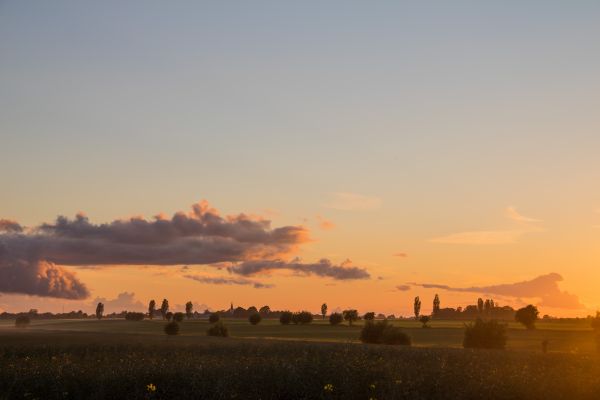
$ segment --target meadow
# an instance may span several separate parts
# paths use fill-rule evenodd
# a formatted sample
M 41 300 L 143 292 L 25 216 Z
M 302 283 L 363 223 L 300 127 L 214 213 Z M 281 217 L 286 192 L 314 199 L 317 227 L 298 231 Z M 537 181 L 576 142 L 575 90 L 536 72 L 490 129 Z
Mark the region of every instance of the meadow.
M 535 332 L 510 324 L 507 350 L 467 350 L 460 348 L 463 334 L 462 323 L 451 321 L 435 321 L 429 330 L 412 321 L 395 321 L 413 338 L 413 347 L 359 344 L 357 340 L 360 326 L 331 326 L 323 321 L 316 321 L 312 324 L 283 326 L 276 321 L 266 319 L 254 327 L 244 320 L 226 320 L 231 338 L 206 337 L 207 321 L 183 321 L 179 336 L 166 336 L 162 331 L 164 321 L 84 320 L 34 320 L 27 329 L 17 329 L 8 321 L 0 322 L 0 399 L 24 398 L 28 399 L 175 398 L 232 399 L 355 398 L 360 399 L 423 398 L 600 398 L 600 360 L 593 350 L 592 332 L 583 322 L 563 324 L 541 322 Z M 549 354 L 542 354 L 540 340 L 550 340 Z

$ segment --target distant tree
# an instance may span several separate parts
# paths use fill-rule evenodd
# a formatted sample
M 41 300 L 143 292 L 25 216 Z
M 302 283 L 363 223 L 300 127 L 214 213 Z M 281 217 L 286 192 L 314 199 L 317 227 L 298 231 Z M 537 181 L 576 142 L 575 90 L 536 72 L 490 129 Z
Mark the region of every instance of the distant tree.
M 391 320 L 393 320 L 397 317 L 393 314 L 391 314 L 387 316 L 386 319 Z
M 150 320 L 151 319 L 153 319 L 155 311 L 156 305 L 156 304 L 155 300 L 151 300 L 149 303 L 148 308 L 148 312 Z
M 375 313 L 373 312 L 368 312 L 364 314 L 363 319 L 367 321 L 373 321 L 375 318 Z
M 528 329 L 535 329 L 535 323 L 538 318 L 539 311 L 536 306 L 531 305 L 522 308 L 516 311 L 515 316 L 515 320 L 520 323 L 524 325 Z
M 596 343 L 597 351 L 600 352 L 600 312 L 596 311 L 596 316 L 591 318 L 591 326 L 595 333 L 595 339 Z
M 479 314 L 482 314 L 484 309 L 484 303 L 483 299 L 479 298 L 478 297 L 477 304 L 477 309 Z
M 214 324 L 207 330 L 207 336 L 224 337 L 228 337 L 228 330 L 226 326 L 220 321 L 219 321 Z
M 430 327 L 426 324 L 430 321 L 430 317 L 425 315 L 422 315 L 419 319 L 419 320 L 422 324 L 422 328 L 428 328 Z
M 484 305 L 484 310 L 485 314 L 489 315 L 491 312 L 491 304 L 489 299 L 486 299 Z
M 358 320 L 359 316 L 358 315 L 358 311 L 354 309 L 351 309 L 343 311 L 343 314 L 344 320 L 348 321 L 349 325 L 352 326 L 354 321 Z
M 214 323 L 218 322 L 220 318 L 218 313 L 212 313 L 209 317 L 209 321 L 210 323 Z
M 178 323 L 173 321 L 174 322 L 170 322 L 165 325 L 164 330 L 165 334 L 172 336 L 173 335 L 177 335 L 179 332 L 180 328 Z
M 280 316 L 280 323 L 284 325 L 289 325 L 292 321 L 293 314 L 289 311 L 283 311 Z
M 251 314 L 249 317 L 249 321 L 252 325 L 256 325 L 260 322 L 262 318 L 260 314 L 257 312 L 258 313 Z
M 416 296 L 414 300 L 414 311 L 415 319 L 419 319 L 420 312 L 421 308 L 421 301 L 419 297 L 420 296 Z
M 15 326 L 18 328 L 26 328 L 30 323 L 30 318 L 28 315 L 24 314 L 21 314 L 17 316 L 15 320 Z
M 192 317 L 193 313 L 193 303 L 190 301 L 189 300 L 186 304 L 185 308 L 185 312 L 187 319 L 190 319 Z
M 326 303 L 323 303 L 321 307 L 321 314 L 323 319 L 325 319 L 327 312 L 328 307 Z
M 169 310 L 169 303 L 167 299 L 163 299 L 160 310 L 161 314 L 163 319 L 165 319 L 167 314 Z
M 96 310 L 96 317 L 98 320 L 102 319 L 104 311 L 104 304 L 101 302 L 100 301 L 97 305 Z
M 463 347 L 468 348 L 491 348 L 504 349 L 506 344 L 506 326 L 497 322 L 496 320 L 485 321 L 478 317 L 475 323 L 467 324 L 465 326 L 465 334 L 463 342 Z
M 171 312 L 167 312 L 165 316 L 168 321 L 171 321 L 173 319 L 173 315 L 175 315 Z
M 125 315 L 125 320 L 132 321 L 139 321 L 143 320 L 145 316 L 144 313 L 140 312 L 126 312 Z
M 438 294 L 435 294 L 435 296 L 433 302 L 433 309 L 432 314 L 433 316 L 437 316 L 439 314 L 440 308 L 440 300 Z
M 263 316 L 267 316 L 269 315 L 271 311 L 269 306 L 267 304 L 259 309 L 259 313 Z
M 297 312 L 292 314 L 292 317 L 291 322 L 295 324 L 308 324 L 312 322 L 313 318 L 313 314 L 307 311 L 300 311 L 302 312 Z
M 493 299 L 490 299 L 490 310 L 493 310 L 496 306 Z
M 172 317 L 175 322 L 181 323 L 184 319 L 184 313 L 180 312 L 175 312 Z
M 257 313 L 258 313 L 258 309 L 254 306 L 250 306 L 246 311 L 247 311 L 247 314 L 251 315 Z
M 340 324 L 343 320 L 343 315 L 339 313 L 331 313 L 329 317 L 329 321 L 331 325 L 336 325 Z
M 361 342 L 366 343 L 380 344 L 397 345 L 411 345 L 411 338 L 399 328 L 392 325 L 386 320 L 377 322 L 367 321 L 361 331 L 360 338 Z

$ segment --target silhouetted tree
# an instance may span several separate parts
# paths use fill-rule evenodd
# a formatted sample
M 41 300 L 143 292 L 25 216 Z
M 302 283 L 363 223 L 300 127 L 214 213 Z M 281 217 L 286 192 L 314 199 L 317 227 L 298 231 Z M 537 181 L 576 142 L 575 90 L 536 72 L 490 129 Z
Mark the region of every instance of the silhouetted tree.
M 428 328 L 430 327 L 426 324 L 430 321 L 430 317 L 425 315 L 422 315 L 419 319 L 419 320 L 422 324 L 422 328 Z
M 156 304 L 155 300 L 151 300 L 149 303 L 148 308 L 148 312 L 150 320 L 151 319 L 153 319 L 155 311 L 156 305 Z
M 347 310 L 343 311 L 343 314 L 344 320 L 348 321 L 349 325 L 352 326 L 354 321 L 358 320 L 359 316 L 358 315 L 358 311 L 354 309 L 349 309 L 351 310 Z
M 251 306 L 246 310 L 248 315 L 252 315 L 253 314 L 258 313 L 258 311 L 256 307 L 255 306 Z
M 520 323 L 524 325 L 528 329 L 535 329 L 535 323 L 538 318 L 539 311 L 536 306 L 531 305 L 522 308 L 516 311 L 515 316 L 515 320 Z
M 484 305 L 484 311 L 486 315 L 489 315 L 491 312 L 491 304 L 489 299 L 486 299 Z
M 184 319 L 184 313 L 180 312 L 175 312 L 172 317 L 174 321 L 179 323 L 183 321 Z
M 364 314 L 363 319 L 367 321 L 373 321 L 375 318 L 375 313 L 373 312 L 368 312 Z
M 249 321 L 252 325 L 256 325 L 260 322 L 262 318 L 260 314 L 259 313 L 255 313 L 249 316 Z
M 139 321 L 143 320 L 145 316 L 144 313 L 140 312 L 126 312 L 125 316 L 125 320 L 132 321 Z
M 323 319 L 325 319 L 327 313 L 328 307 L 326 303 L 323 303 L 321 306 L 321 314 Z
M 176 322 L 170 322 L 166 324 L 164 328 L 164 332 L 168 335 L 172 336 L 173 335 L 177 335 L 179 332 L 180 328 L 178 323 Z
M 96 317 L 98 320 L 102 319 L 104 311 L 104 304 L 101 302 L 100 301 L 97 305 L 96 310 Z
M 478 298 L 477 303 L 477 309 L 479 314 L 482 314 L 484 309 L 484 303 L 482 298 Z
M 504 349 L 506 342 L 506 326 L 497 322 L 496 320 L 485 321 L 478 317 L 474 323 L 465 325 L 465 334 L 463 342 L 463 347 L 468 348 L 493 348 Z
M 193 303 L 190 301 L 189 300 L 186 304 L 185 309 L 185 313 L 187 318 L 189 319 L 192 317 L 193 313 Z
M 342 314 L 338 313 L 331 313 L 329 317 L 329 321 L 331 325 L 336 325 L 340 324 L 343 320 L 343 318 Z
M 392 325 L 386 320 L 377 322 L 367 321 L 361 331 L 360 338 L 361 342 L 366 343 L 398 345 L 411 345 L 411 338 L 399 328 Z
M 210 323 L 214 323 L 218 322 L 220 318 L 218 313 L 212 313 L 209 317 L 209 321 Z
M 289 311 L 283 311 L 280 316 L 280 323 L 284 325 L 289 325 L 292 321 L 293 314 Z
M 295 324 L 308 324 L 312 322 L 313 318 L 313 314 L 307 311 L 300 311 L 302 312 L 297 312 L 292 314 L 292 319 L 291 321 Z
M 259 313 L 263 316 L 267 316 L 269 315 L 271 311 L 269 306 L 267 304 L 259 309 Z
M 165 316 L 168 321 L 171 321 L 173 318 L 173 313 L 171 312 L 167 312 Z
M 163 299 L 160 310 L 161 314 L 163 319 L 165 319 L 168 311 L 169 311 L 169 303 L 167 299 Z
M 220 321 L 218 321 L 210 327 L 207 331 L 207 335 L 209 336 L 224 337 L 228 337 L 228 330 L 226 326 Z
M 440 300 L 438 294 L 435 294 L 435 296 L 433 302 L 433 309 L 432 314 L 433 316 L 437 316 L 439 314 L 440 308 Z
M 419 318 L 421 307 L 421 301 L 419 297 L 420 296 L 416 296 L 414 300 L 414 314 L 416 319 L 418 320 Z

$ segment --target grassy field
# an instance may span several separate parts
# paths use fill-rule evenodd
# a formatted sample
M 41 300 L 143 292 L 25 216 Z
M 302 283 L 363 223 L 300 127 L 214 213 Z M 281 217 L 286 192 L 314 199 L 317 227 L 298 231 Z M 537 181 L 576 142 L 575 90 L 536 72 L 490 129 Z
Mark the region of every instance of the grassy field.
M 360 326 L 332 326 L 322 321 L 303 326 L 283 326 L 274 320 L 264 320 L 256 327 L 243 320 L 226 320 L 232 338 L 206 337 L 207 321 L 184 321 L 180 335 L 168 338 L 162 331 L 164 321 L 84 320 L 33 321 L 28 329 L 16 329 L 11 321 L 0 321 L 0 399 L 77 399 L 81 398 L 142 399 L 198 398 L 215 399 L 355 399 L 420 399 L 473 398 L 526 399 L 600 398 L 600 357 L 595 353 L 592 332 L 584 322 L 564 324 L 541 322 L 536 331 L 527 331 L 516 325 L 510 325 L 507 350 L 467 350 L 460 348 L 463 334 L 462 322 L 436 321 L 429 330 L 412 321 L 395 321 L 413 338 L 413 347 L 357 344 Z M 541 354 L 541 342 L 544 338 L 550 341 L 550 354 Z

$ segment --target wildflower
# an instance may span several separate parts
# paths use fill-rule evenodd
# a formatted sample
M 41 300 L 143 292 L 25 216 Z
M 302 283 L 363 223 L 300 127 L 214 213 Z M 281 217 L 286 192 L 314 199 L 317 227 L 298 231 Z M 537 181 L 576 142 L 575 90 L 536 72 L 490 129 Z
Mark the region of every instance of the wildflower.
M 324 387 L 324 391 L 329 393 L 333 392 L 334 388 L 335 387 L 331 384 L 326 384 Z
M 156 386 L 153 384 L 151 383 L 146 386 L 148 392 L 155 392 L 156 390 Z
M 371 390 L 375 390 L 376 386 L 373 382 L 372 384 L 369 385 L 369 387 Z

